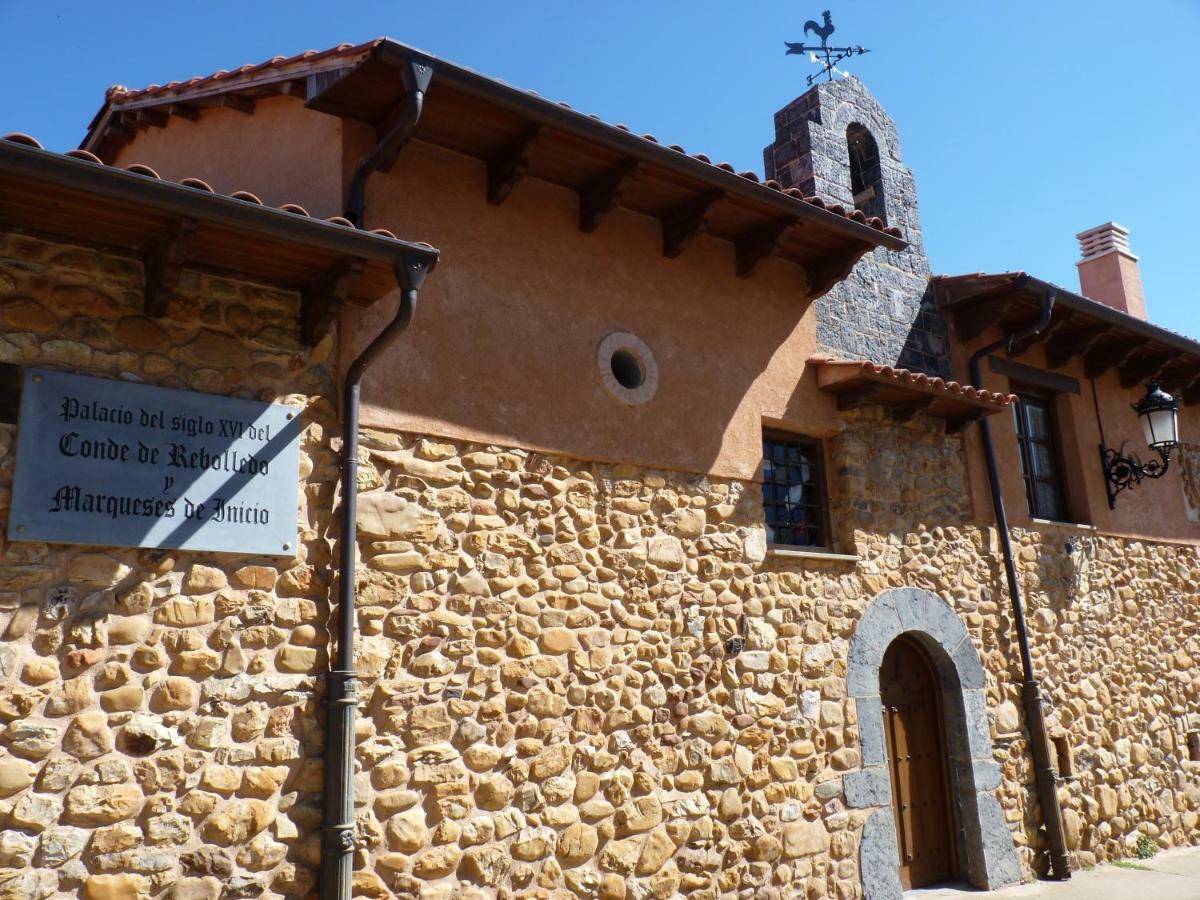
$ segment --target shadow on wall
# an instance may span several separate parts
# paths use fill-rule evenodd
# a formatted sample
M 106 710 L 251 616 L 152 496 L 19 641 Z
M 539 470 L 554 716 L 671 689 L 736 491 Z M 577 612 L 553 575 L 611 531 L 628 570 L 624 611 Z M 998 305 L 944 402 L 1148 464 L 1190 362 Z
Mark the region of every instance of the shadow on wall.
M 466 165 L 455 183 L 410 183 L 415 197 L 406 198 L 407 228 L 442 247 L 446 264 L 426 283 L 412 329 L 373 366 L 364 384 L 364 424 L 418 433 L 449 434 L 476 442 L 520 446 L 584 458 L 751 478 L 761 456 L 761 418 L 787 398 L 812 349 L 811 333 L 800 324 L 808 311 L 803 270 L 778 259 L 767 259 L 750 279 L 737 279 L 732 243 L 701 235 L 679 260 L 662 256 L 660 222 L 618 208 L 594 236 L 578 231 L 578 199 L 553 186 L 530 180 L 500 208 L 479 208 L 484 167 Z M 617 331 L 633 334 L 650 350 L 659 381 L 652 397 L 637 406 L 624 401 L 605 386 L 599 350 L 607 335 Z M 344 317 L 343 364 L 373 336 L 391 313 L 390 303 Z M 800 411 L 806 419 L 829 418 L 831 404 Z M 457 204 L 471 212 L 461 216 L 427 213 Z M 381 200 L 380 220 L 390 219 Z

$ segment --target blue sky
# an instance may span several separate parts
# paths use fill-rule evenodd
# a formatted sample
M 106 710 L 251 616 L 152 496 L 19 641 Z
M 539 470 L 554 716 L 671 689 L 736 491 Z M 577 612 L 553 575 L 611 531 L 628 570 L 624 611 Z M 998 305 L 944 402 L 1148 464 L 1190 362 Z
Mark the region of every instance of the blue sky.
M 905 162 L 915 170 L 927 248 L 936 273 L 1022 269 L 1075 290 L 1076 231 L 1113 219 L 1130 228 L 1132 249 L 1139 255 L 1152 320 L 1200 338 L 1200 289 L 1192 267 L 1200 189 L 1200 72 L 1194 61 L 1200 41 L 1200 1 L 1152 0 L 1138 4 L 1108 0 L 943 0 L 902 3 L 891 0 L 830 3 L 838 40 L 867 46 L 874 52 L 847 65 L 872 90 L 899 124 Z M 802 22 L 819 16 L 824 3 L 653 0 L 596 2 L 341 2 L 227 0 L 106 3 L 0 0 L 0 26 L 8 75 L 0 101 L 0 132 L 25 130 L 56 151 L 76 146 L 110 83 L 138 87 L 385 34 L 507 81 L 744 169 L 762 170 L 762 148 L 772 140 L 772 113 L 804 90 L 810 63 L 783 55 L 783 40 L 803 40 Z

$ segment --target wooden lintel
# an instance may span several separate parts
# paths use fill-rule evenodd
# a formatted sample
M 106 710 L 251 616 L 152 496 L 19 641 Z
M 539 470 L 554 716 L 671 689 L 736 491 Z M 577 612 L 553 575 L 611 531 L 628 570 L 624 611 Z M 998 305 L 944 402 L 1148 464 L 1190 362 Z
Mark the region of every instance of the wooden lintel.
M 875 400 L 881 392 L 883 385 L 877 382 L 867 382 L 837 393 L 837 407 L 839 411 L 847 411 L 859 408 Z
M 1088 352 L 1112 330 L 1110 325 L 1103 323 L 1097 323 L 1070 334 L 1055 333 L 1046 344 L 1046 363 L 1048 368 L 1055 369 L 1064 367 L 1074 357 Z
M 797 220 L 789 217 L 779 219 L 735 241 L 736 263 L 736 274 L 738 278 L 748 278 L 756 271 L 760 264 L 777 249 Z
M 301 338 L 306 345 L 313 346 L 325 337 L 336 320 L 353 284 L 362 274 L 365 264 L 361 259 L 347 258 L 339 262 L 317 277 L 309 287 L 303 290 L 300 316 Z
M 487 160 L 488 186 L 488 204 L 499 205 L 507 199 L 515 185 L 526 172 L 528 168 L 528 160 L 534 144 L 540 133 L 542 127 L 538 124 L 532 124 L 525 131 L 520 138 L 504 150 Z
M 890 411 L 891 418 L 898 423 L 908 422 L 919 412 L 931 406 L 938 399 L 935 395 L 929 394 L 892 407 Z
M 586 233 L 593 233 L 603 220 L 620 202 L 622 192 L 627 186 L 638 170 L 640 164 L 634 159 L 624 159 L 608 172 L 596 179 L 580 191 L 580 207 L 579 228 Z
M 1149 356 L 1131 359 L 1121 366 L 1119 374 L 1119 383 L 1124 388 L 1133 388 L 1152 380 L 1173 361 L 1173 357 L 1166 355 L 1154 354 Z
M 662 225 L 663 254 L 669 258 L 676 258 L 686 249 L 695 238 L 707 230 L 711 212 L 716 203 L 725 195 L 723 191 L 710 191 L 702 194 L 690 200 L 663 218 Z
M 1054 310 L 1050 321 L 1044 329 L 1036 334 L 1030 335 L 1021 340 L 1013 342 L 1008 351 L 1008 357 L 1015 357 L 1023 355 L 1035 346 L 1052 338 L 1074 315 L 1073 311 L 1064 307 L 1059 307 Z
M 134 114 L 137 126 L 154 127 L 166 127 L 169 120 L 169 113 L 162 110 L 150 108 L 138 109 Z
M 145 274 L 143 313 L 149 317 L 163 317 L 172 295 L 179 282 L 189 245 L 197 227 L 197 222 L 189 218 L 180 218 L 154 249 L 148 254 L 144 264 Z
M 999 324 L 1012 299 L 1010 295 L 1005 294 L 984 299 L 976 299 L 959 311 L 954 317 L 955 334 L 960 341 L 968 341 L 980 336 L 990 328 Z
M 1099 377 L 1112 369 L 1121 367 L 1140 351 L 1147 342 L 1145 339 L 1129 338 L 1123 340 L 1123 343 L 1115 346 L 1109 343 L 1101 343 L 1094 346 L 1084 355 L 1086 377 L 1091 378 Z
M 846 278 L 860 259 L 873 248 L 871 244 L 863 244 L 857 249 L 840 258 L 836 257 L 817 263 L 810 264 L 805 267 L 808 289 L 808 300 L 815 300 L 825 295 L 837 284 Z
M 972 409 L 958 414 L 952 415 L 945 418 L 945 434 L 954 434 L 959 433 L 966 429 L 970 424 L 982 418 L 986 412 L 982 409 Z
M 192 121 L 198 120 L 200 116 L 200 110 L 193 106 L 182 103 L 170 104 L 167 108 L 168 115 L 177 116 Z

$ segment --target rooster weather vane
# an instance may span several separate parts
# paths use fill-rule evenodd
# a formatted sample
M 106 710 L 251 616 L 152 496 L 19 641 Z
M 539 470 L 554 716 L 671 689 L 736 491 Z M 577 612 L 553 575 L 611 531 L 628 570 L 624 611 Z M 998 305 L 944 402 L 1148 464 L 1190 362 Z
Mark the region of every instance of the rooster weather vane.
M 833 77 L 838 63 L 852 56 L 865 54 L 870 51 L 860 46 L 832 47 L 828 46 L 828 40 L 835 30 L 830 13 L 827 9 L 822 14 L 824 24 L 819 24 L 814 20 L 809 20 L 803 25 L 806 38 L 810 31 L 822 40 L 820 46 L 808 46 L 803 43 L 785 42 L 787 49 L 785 55 L 798 55 L 809 54 L 812 62 L 821 66 L 821 71 L 808 76 L 807 83 L 809 87 L 824 73 L 831 82 Z

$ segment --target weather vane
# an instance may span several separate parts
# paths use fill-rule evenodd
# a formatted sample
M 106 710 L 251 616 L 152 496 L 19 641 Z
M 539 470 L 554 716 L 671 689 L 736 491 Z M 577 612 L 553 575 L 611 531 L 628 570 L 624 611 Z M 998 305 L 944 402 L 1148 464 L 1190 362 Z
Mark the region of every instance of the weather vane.
M 807 83 L 810 87 L 824 73 L 829 81 L 833 81 L 833 73 L 840 70 L 836 69 L 836 64 L 852 56 L 865 54 L 870 51 L 861 46 L 829 47 L 828 40 L 835 30 L 830 13 L 827 9 L 822 14 L 824 24 L 819 24 L 814 20 L 808 20 L 803 27 L 806 38 L 810 31 L 816 34 L 821 40 L 820 46 L 807 46 L 803 43 L 784 42 L 787 48 L 785 55 L 798 55 L 809 54 L 811 61 L 821 66 L 821 71 L 808 76 Z

